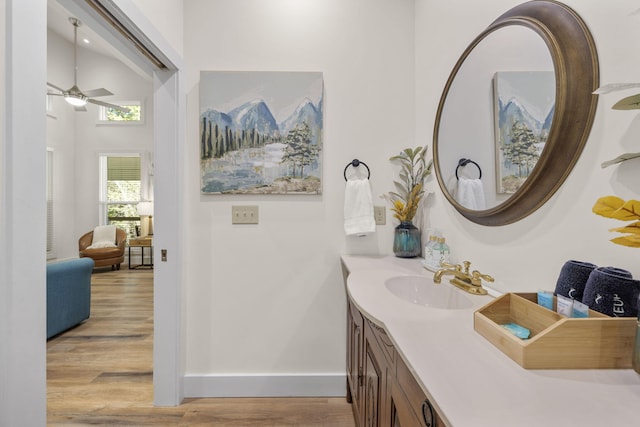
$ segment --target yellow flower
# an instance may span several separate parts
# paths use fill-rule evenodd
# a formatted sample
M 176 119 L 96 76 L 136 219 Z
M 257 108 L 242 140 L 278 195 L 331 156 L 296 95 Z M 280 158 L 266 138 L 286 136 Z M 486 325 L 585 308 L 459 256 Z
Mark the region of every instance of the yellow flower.
M 400 200 L 396 200 L 393 202 L 393 206 L 391 209 L 394 213 L 394 217 L 399 220 L 401 221 L 405 221 L 406 216 L 405 207 L 404 203 Z

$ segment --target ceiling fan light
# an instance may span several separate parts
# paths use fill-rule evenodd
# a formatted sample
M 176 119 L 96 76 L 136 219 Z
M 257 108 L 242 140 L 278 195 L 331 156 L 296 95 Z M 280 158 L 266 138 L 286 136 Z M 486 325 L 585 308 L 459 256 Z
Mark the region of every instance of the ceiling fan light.
M 75 107 L 81 107 L 86 105 L 87 103 L 87 97 L 83 95 L 79 94 L 67 93 L 63 95 L 66 102 Z

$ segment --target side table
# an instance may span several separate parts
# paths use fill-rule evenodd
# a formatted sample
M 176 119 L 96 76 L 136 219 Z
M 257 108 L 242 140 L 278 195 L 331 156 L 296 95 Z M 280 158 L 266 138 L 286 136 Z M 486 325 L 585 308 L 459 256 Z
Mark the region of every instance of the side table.
M 142 237 L 133 238 L 129 239 L 128 248 L 128 259 L 129 269 L 134 269 L 140 267 L 146 267 L 153 268 L 153 240 L 152 236 L 146 236 Z M 141 264 L 131 266 L 131 247 L 141 247 Z M 150 254 L 149 259 L 149 263 L 145 263 L 144 256 L 145 252 L 145 248 L 149 248 Z

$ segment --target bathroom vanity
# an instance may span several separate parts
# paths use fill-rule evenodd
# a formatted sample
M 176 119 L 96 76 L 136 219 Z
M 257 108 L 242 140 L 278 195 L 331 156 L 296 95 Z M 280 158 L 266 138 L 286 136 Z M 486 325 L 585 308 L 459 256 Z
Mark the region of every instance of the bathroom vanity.
M 352 404 L 355 417 L 359 426 L 416 426 L 421 425 L 430 426 L 445 425 L 409 369 L 397 352 L 393 343 L 384 329 L 359 311 L 352 301 L 349 301 L 347 314 L 348 334 L 347 358 L 349 375 L 348 380 L 347 399 Z
M 348 299 L 347 310 L 347 397 L 352 404 L 357 426 L 518 427 L 549 425 L 599 426 L 603 424 L 632 425 L 637 421 L 640 402 L 640 376 L 630 369 L 579 370 L 575 369 L 553 370 L 524 369 L 475 331 L 473 325 L 474 312 L 493 300 L 492 295 L 482 296 L 466 294 L 443 280 L 435 298 L 447 295 L 432 307 L 424 305 L 420 295 L 401 294 L 391 284 L 405 282 L 411 286 L 413 280 L 429 282 L 434 274 L 422 268 L 419 258 L 403 259 L 392 256 L 345 256 L 342 261 Z

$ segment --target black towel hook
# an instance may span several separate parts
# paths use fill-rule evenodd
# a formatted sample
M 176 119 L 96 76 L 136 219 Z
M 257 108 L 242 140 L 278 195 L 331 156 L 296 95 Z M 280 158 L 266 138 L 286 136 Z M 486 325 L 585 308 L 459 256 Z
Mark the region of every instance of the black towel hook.
M 371 174 L 370 171 L 369 167 L 363 162 L 357 159 L 355 159 L 346 165 L 346 166 L 343 173 L 345 181 L 347 181 L 346 172 L 349 166 L 358 167 L 363 164 L 367 170 L 368 176 L 367 174 L 367 179 L 369 179 Z
M 477 179 L 481 179 L 482 175 L 482 171 L 479 165 L 474 161 L 470 159 L 461 158 L 459 161 L 455 171 L 456 179 L 459 180 L 458 171 L 459 168 L 467 165 L 470 163 L 474 164 L 478 169 L 479 173 L 479 178 Z

